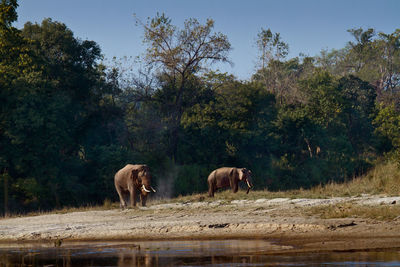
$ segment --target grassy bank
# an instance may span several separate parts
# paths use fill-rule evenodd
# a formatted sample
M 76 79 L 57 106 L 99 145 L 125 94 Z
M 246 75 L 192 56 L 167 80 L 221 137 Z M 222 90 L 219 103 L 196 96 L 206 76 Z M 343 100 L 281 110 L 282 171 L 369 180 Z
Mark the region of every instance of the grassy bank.
M 265 190 L 251 191 L 247 195 L 243 189 L 234 195 L 228 190 L 218 192 L 214 198 L 209 198 L 206 193 L 189 195 L 167 200 L 153 200 L 154 204 L 173 202 L 187 202 L 210 201 L 219 200 L 228 203 L 233 200 L 238 199 L 256 200 L 262 198 L 270 199 L 275 198 L 317 198 L 346 197 L 368 195 L 400 196 L 400 170 L 397 163 L 390 161 L 381 161 L 366 174 L 343 183 L 331 183 L 324 185 L 317 186 L 307 190 L 303 189 L 276 192 L 272 192 Z M 370 205 L 356 205 L 352 203 L 341 204 L 306 208 L 305 212 L 309 215 L 322 217 L 321 219 L 358 217 L 384 221 L 388 221 L 398 219 L 400 212 L 400 206 L 396 205 L 389 206 L 385 205 L 372 206 Z
M 323 219 L 342 218 L 364 218 L 377 220 L 382 221 L 389 221 L 394 220 L 399 218 L 400 210 L 400 206 L 396 205 L 379 205 L 375 206 L 367 205 L 356 205 L 352 203 L 345 203 L 333 205 L 312 207 L 305 210 L 310 215 L 316 215 Z
M 207 193 L 188 195 L 166 200 L 153 200 L 153 203 L 180 202 L 208 201 L 215 200 L 231 201 L 235 199 L 244 199 L 253 200 L 263 198 L 271 199 L 272 198 L 320 198 L 339 197 L 360 196 L 364 194 L 376 195 L 380 194 L 388 196 L 395 196 L 400 195 L 400 170 L 397 163 L 383 161 L 379 163 L 365 175 L 352 179 L 343 183 L 331 183 L 314 187 L 310 189 L 302 189 L 274 192 L 263 190 L 251 191 L 248 195 L 244 190 L 240 190 L 238 193 L 234 194 L 227 190 L 217 192 L 214 198 L 208 198 Z
M 212 202 L 218 200 L 224 203 L 229 203 L 233 200 L 254 200 L 263 198 L 267 199 L 278 198 L 322 198 L 339 197 L 362 196 L 363 194 L 376 195 L 396 196 L 400 195 L 400 170 L 395 162 L 380 162 L 365 175 L 353 179 L 344 183 L 331 183 L 314 187 L 310 189 L 302 189 L 285 191 L 273 192 L 266 190 L 251 190 L 249 194 L 246 194 L 246 190 L 240 190 L 235 194 L 228 190 L 222 190 L 216 193 L 214 198 L 209 198 L 206 192 L 198 194 L 194 194 L 170 199 L 157 199 L 157 194 L 155 197 L 148 200 L 148 205 L 154 205 L 167 203 L 204 202 Z M 355 216 L 378 219 L 394 219 L 400 212 L 400 207 L 395 206 L 391 207 L 377 206 L 379 207 L 363 207 L 347 204 L 315 208 L 308 210 L 309 214 L 319 215 L 323 218 L 341 218 Z M 37 211 L 28 215 L 39 215 L 51 213 L 55 213 L 59 214 L 82 211 L 99 210 L 107 210 L 119 208 L 119 203 L 106 199 L 103 205 L 98 206 L 66 207 L 48 212 Z M 12 217 L 21 215 L 13 214 Z

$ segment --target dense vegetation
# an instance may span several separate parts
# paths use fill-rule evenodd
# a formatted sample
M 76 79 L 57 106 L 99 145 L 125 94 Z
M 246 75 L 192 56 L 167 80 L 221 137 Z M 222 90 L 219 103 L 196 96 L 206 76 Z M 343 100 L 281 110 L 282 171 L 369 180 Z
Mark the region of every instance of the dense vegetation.
M 0 6 L 0 194 L 1 212 L 28 210 L 101 203 L 106 199 L 117 200 L 113 184 L 113 174 L 127 163 L 147 163 L 152 169 L 154 186 L 158 187 L 159 195 L 174 196 L 206 191 L 206 178 L 210 171 L 219 166 L 243 166 L 252 170 L 254 183 L 257 189 L 280 190 L 310 187 L 331 182 L 342 182 L 364 173 L 382 156 L 398 158 L 400 150 L 400 28 L 392 33 L 376 33 L 374 29 L 353 29 L 348 31 L 355 39 L 342 49 L 322 52 L 314 57 L 287 58 L 289 45 L 269 29 L 261 29 L 256 42 L 260 53 L 258 69 L 249 81 L 242 81 L 229 74 L 211 70 L 206 67 L 218 62 L 229 62 L 230 43 L 224 34 L 213 31 L 214 22 L 208 19 L 204 25 L 193 19 L 187 20 L 181 29 L 173 25 L 170 19 L 162 14 L 144 22 L 137 18 L 138 25 L 143 28 L 147 54 L 141 61 L 142 69 L 133 75 L 124 71 L 123 65 L 106 66 L 102 61 L 101 49 L 95 42 L 79 40 L 65 24 L 47 19 L 40 24 L 27 23 L 22 30 L 11 26 L 17 18 L 17 0 L 2 0 Z

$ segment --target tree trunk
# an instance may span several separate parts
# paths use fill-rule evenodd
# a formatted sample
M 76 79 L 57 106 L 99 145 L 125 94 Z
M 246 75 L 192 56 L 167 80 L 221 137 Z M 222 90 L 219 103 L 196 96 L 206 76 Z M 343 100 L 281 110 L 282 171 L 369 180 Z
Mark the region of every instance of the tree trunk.
M 9 214 L 8 205 L 8 173 L 7 169 L 8 168 L 4 169 L 3 174 L 2 173 L 3 178 L 4 202 L 4 215 L 6 218 Z
M 181 73 L 181 82 L 175 102 L 175 109 L 173 114 L 172 123 L 171 137 L 171 142 L 170 155 L 173 161 L 176 162 L 178 161 L 177 154 L 178 154 L 178 150 L 180 131 L 180 125 L 183 111 L 182 104 L 182 97 L 184 89 L 185 83 L 185 73 Z

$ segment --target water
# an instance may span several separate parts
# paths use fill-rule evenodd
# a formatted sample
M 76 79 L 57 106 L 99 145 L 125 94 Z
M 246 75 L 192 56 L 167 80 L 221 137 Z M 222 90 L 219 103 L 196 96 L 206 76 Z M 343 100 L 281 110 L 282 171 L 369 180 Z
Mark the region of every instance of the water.
M 400 251 L 362 252 L 351 252 L 307 253 L 295 254 L 290 252 L 292 247 L 283 246 L 264 240 L 205 240 L 201 241 L 157 241 L 135 242 L 113 242 L 67 243 L 63 244 L 59 247 L 54 247 L 54 243 L 17 244 L 0 245 L 0 266 L 330 266 L 400 266 Z

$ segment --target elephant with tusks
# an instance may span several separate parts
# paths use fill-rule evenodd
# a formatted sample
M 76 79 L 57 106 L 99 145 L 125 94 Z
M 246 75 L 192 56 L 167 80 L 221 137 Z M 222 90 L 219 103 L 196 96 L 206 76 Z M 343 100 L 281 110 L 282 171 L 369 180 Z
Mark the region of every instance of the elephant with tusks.
M 239 181 L 246 182 L 248 187 L 247 194 L 253 186 L 251 182 L 251 171 L 245 168 L 227 167 L 222 167 L 211 172 L 207 179 L 208 185 L 208 196 L 213 197 L 216 190 L 220 188 L 231 187 L 233 193 L 236 193 L 238 190 L 238 185 Z
M 120 208 L 126 208 L 128 200 L 130 199 L 130 207 L 136 206 L 136 196 L 138 190 L 140 193 L 140 198 L 142 206 L 146 206 L 147 195 L 152 192 L 157 192 L 151 185 L 151 177 L 149 169 L 147 165 L 140 164 L 140 165 L 127 164 L 124 168 L 120 169 L 115 175 L 114 179 L 115 187 L 120 199 Z

